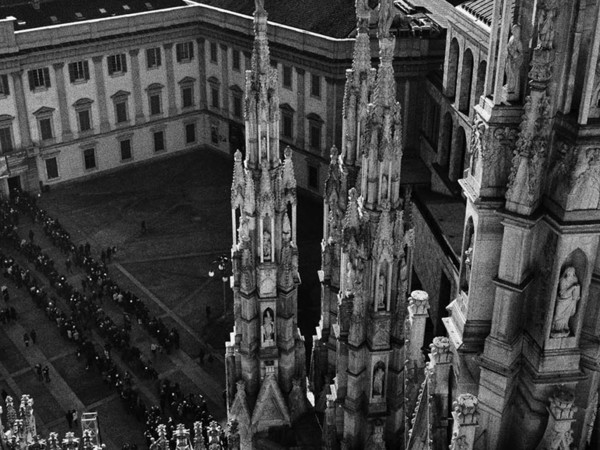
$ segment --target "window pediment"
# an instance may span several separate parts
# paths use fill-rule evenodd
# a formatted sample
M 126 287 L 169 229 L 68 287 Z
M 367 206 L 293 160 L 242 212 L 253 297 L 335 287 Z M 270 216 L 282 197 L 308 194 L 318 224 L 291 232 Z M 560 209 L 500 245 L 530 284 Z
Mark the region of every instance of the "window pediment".
M 324 123 L 323 119 L 317 114 L 313 113 L 310 113 L 306 116 L 309 121 L 311 121 L 320 123 Z
M 293 113 L 296 111 L 287 103 L 284 103 L 280 105 L 280 109 L 284 112 L 288 112 Z M 312 119 L 309 117 L 308 116 L 309 120 L 314 120 L 316 119 Z M 310 117 L 310 114 L 309 115 Z M 319 119 L 320 121 L 320 118 Z
M 210 84 L 216 85 L 220 84 L 220 80 L 217 78 L 213 76 L 212 76 L 208 78 L 207 81 Z
M 112 95 L 111 96 L 112 99 L 115 100 L 128 97 L 130 94 L 130 92 L 129 92 L 121 90 L 118 91 Z
M 185 77 L 178 82 L 178 84 L 182 85 L 191 84 L 195 83 L 195 78 L 187 76 L 188 77 Z
M 4 123 L 13 121 L 15 118 L 16 117 L 7 114 L 4 114 L 0 115 L 0 123 Z
M 230 85 L 230 90 L 235 94 L 243 94 L 243 90 L 237 85 L 232 85 L 231 87 Z
M 55 110 L 54 108 L 44 106 L 31 113 L 35 116 L 51 115 Z
M 165 86 L 159 83 L 151 83 L 146 89 L 146 91 L 158 91 L 163 89 L 164 87 Z
M 74 104 L 73 102 L 73 107 L 78 108 L 86 107 L 90 105 L 95 101 L 89 98 L 80 98 L 82 99 L 78 99 Z

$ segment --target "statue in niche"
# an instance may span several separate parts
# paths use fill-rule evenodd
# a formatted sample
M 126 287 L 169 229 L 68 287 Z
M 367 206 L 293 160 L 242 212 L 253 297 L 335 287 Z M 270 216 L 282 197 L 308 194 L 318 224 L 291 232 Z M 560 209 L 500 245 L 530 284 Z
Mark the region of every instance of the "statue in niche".
M 373 372 L 372 395 L 373 397 L 378 396 L 383 396 L 384 388 L 385 366 L 383 362 L 379 361 L 376 365 Z
M 468 291 L 470 279 L 472 262 L 473 250 L 472 246 L 470 246 L 465 252 L 464 256 L 465 272 L 465 279 L 464 283 L 463 288 L 467 293 Z
M 268 229 L 264 229 L 263 232 L 263 257 L 265 261 L 270 261 L 271 259 L 271 234 Z
M 555 308 L 554 316 L 552 324 L 551 337 L 565 337 L 570 334 L 569 321 L 576 311 L 577 304 L 581 295 L 581 289 L 574 266 L 567 266 L 564 270 L 559 282 L 557 297 Z
M 263 135 L 261 138 L 261 148 L 260 152 L 261 154 L 261 158 L 267 158 L 267 137 Z
M 386 288 L 387 287 L 386 278 L 383 270 L 379 275 L 378 280 L 377 293 L 377 297 L 376 310 L 386 310 L 386 293 L 387 295 Z
M 345 290 L 346 296 L 349 296 L 353 294 L 356 275 L 351 261 L 348 261 L 346 265 L 346 275 Z
M 263 343 L 269 345 L 274 344 L 275 330 L 275 326 L 274 321 L 273 312 L 271 308 L 266 308 L 263 314 Z
M 547 0 L 546 2 L 540 5 L 540 18 L 538 27 L 538 40 L 537 47 L 540 48 L 549 50 L 553 48 L 554 32 L 554 22 L 556 18 L 556 9 L 550 0 Z
M 388 189 L 388 175 L 385 173 L 383 173 L 382 178 L 380 190 L 381 192 L 381 199 L 383 200 L 387 199 Z
M 505 85 L 507 96 L 507 100 L 515 100 L 514 96 L 518 94 L 518 87 L 520 70 L 523 59 L 523 49 L 520 36 L 521 30 L 519 24 L 514 24 L 512 27 L 512 34 L 507 45 L 507 56 L 505 68 L 507 85 Z
M 574 210 L 579 209 L 597 208 L 600 201 L 600 150 L 596 148 L 591 148 L 586 151 L 586 153 L 581 155 L 573 174 L 573 186 L 570 196 L 569 208 Z
M 243 250 L 242 257 L 242 287 L 247 290 L 251 290 L 254 286 L 254 272 L 251 261 L 251 255 L 250 250 L 247 248 Z

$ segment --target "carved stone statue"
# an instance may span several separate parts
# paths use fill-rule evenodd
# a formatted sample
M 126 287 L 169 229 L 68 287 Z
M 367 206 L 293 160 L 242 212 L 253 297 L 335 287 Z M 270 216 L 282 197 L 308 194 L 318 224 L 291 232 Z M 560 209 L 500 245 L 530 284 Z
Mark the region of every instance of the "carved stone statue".
M 378 278 L 377 299 L 376 310 L 381 310 L 386 308 L 386 279 L 384 274 L 381 272 Z
M 271 259 L 271 235 L 269 231 L 265 229 L 263 232 L 263 257 L 265 261 L 270 261 Z
M 600 149 L 594 148 L 590 148 L 584 153 L 582 152 L 578 159 L 577 164 L 572 174 L 573 186 L 569 198 L 568 210 L 587 209 L 596 209 L 600 201 Z
M 393 10 L 394 6 L 393 5 L 392 0 L 380 0 L 379 12 L 378 33 L 378 38 L 388 37 L 389 33 L 394 17 Z
M 538 39 L 537 48 L 548 49 L 548 50 L 553 48 L 553 43 L 555 30 L 554 29 L 556 16 L 557 14 L 556 8 L 551 0 L 547 0 L 540 5 L 538 29 Z
M 255 10 L 258 12 L 264 12 L 264 0 L 255 0 Z
M 263 343 L 268 344 L 272 344 L 274 341 L 275 331 L 274 327 L 275 327 L 274 323 L 273 312 L 270 308 L 266 308 L 263 314 Z
M 384 383 L 385 369 L 383 364 L 378 363 L 374 369 L 373 378 L 373 385 L 372 392 L 373 396 L 382 396 L 383 394 Z
M 581 295 L 581 289 L 574 266 L 567 266 L 564 270 L 559 282 L 557 298 L 552 326 L 551 337 L 565 337 L 570 334 L 569 323 L 570 318 L 575 314 L 577 305 Z
M 472 258 L 473 250 L 472 246 L 466 250 L 464 255 L 465 273 L 465 280 L 463 288 L 468 292 L 468 290 L 470 279 L 472 263 Z
M 506 100 L 515 100 L 515 96 L 518 97 L 519 77 L 520 70 L 523 60 L 523 49 L 521 41 L 521 30 L 519 24 L 514 24 L 512 27 L 512 34 L 507 45 L 507 55 L 505 68 L 507 84 L 505 85 L 507 97 Z
M 351 295 L 353 293 L 354 289 L 355 278 L 356 278 L 354 269 L 351 261 L 348 261 L 346 265 L 346 275 L 345 292 L 347 296 Z

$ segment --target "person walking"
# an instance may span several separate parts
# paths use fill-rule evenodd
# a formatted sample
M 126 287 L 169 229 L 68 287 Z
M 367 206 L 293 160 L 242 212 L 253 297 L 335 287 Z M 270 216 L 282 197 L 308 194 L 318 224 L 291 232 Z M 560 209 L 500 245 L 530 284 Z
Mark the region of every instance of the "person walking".
M 31 340 L 34 345 L 36 344 L 37 337 L 37 333 L 36 333 L 35 329 L 32 329 L 29 334 L 30 334 Z
M 37 363 L 35 366 L 35 371 L 39 381 L 43 381 L 43 376 L 42 367 L 40 363 Z
M 47 365 L 43 367 L 43 373 L 45 381 L 48 383 L 52 380 L 50 380 L 49 369 Z
M 26 347 L 29 347 L 30 339 L 29 334 L 27 333 L 25 333 L 23 337 L 24 343 Z
M 76 409 L 73 409 L 72 412 L 72 421 L 74 426 L 77 427 L 78 425 L 78 413 Z

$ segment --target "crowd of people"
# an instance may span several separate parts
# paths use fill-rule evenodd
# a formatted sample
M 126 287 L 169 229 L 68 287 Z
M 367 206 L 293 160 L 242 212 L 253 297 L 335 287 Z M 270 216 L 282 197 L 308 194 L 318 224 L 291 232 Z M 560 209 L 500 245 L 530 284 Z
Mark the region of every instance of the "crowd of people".
M 62 336 L 71 341 L 77 346 L 77 356 L 85 360 L 86 370 L 98 370 L 105 382 L 117 390 L 127 411 L 146 424 L 145 436 L 149 446 L 157 436 L 157 426 L 162 423 L 166 425 L 167 435 L 170 440 L 176 423 L 183 423 L 191 429 L 194 422 L 201 421 L 204 429 L 213 420 L 201 395 L 184 394 L 177 383 L 172 384 L 167 378 L 158 383 L 160 406 L 155 405 L 148 408 L 139 393 L 128 370 L 122 370 L 112 357 L 112 352 L 117 351 L 132 371 L 142 378 L 158 380 L 158 374 L 152 365 L 151 358 L 145 358 L 141 350 L 131 343 L 132 318 L 150 334 L 159 344 L 152 343 L 152 354 L 158 349 L 163 349 L 168 353 L 179 346 L 179 334 L 175 328 L 168 329 L 160 318 L 153 317 L 144 302 L 132 292 L 122 289 L 110 278 L 107 266 L 117 252 L 116 246 L 101 250 L 99 261 L 92 256 L 91 245 L 87 243 L 77 246 L 59 221 L 37 206 L 35 197 L 22 192 L 14 192 L 9 202 L 0 201 L 0 238 L 15 250 L 20 252 L 46 280 L 51 289 L 47 290 L 41 281 L 26 267 L 21 267 L 13 257 L 0 251 L 0 265 L 5 278 L 13 281 L 17 288 L 24 288 L 38 307 L 44 309 L 48 319 L 54 321 Z M 32 221 L 41 224 L 45 234 L 65 257 L 64 269 L 73 274 L 73 266 L 81 268 L 84 273 L 80 290 L 70 284 L 65 275 L 59 273 L 56 262 L 46 254 L 36 242 L 34 232 L 30 230 L 27 240 L 20 237 L 18 232 L 19 214 L 27 214 Z M 123 322 L 118 324 L 102 308 L 104 299 L 110 299 L 123 310 Z M 0 310 L 0 321 L 16 320 L 16 312 L 12 306 Z M 104 346 L 97 346 L 90 332 L 94 327 L 104 342 Z M 59 304 L 59 297 L 67 305 L 68 311 L 63 310 Z M 134 449 L 134 445 L 124 444 L 123 448 Z

